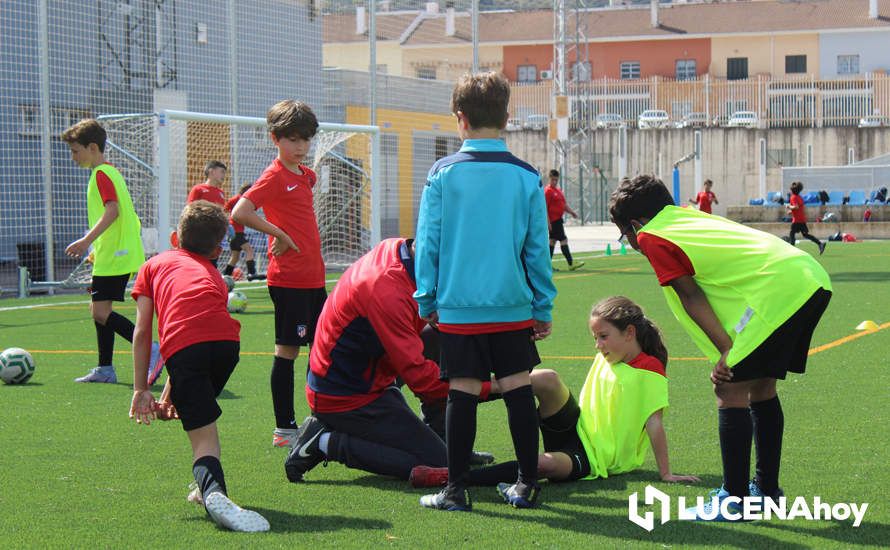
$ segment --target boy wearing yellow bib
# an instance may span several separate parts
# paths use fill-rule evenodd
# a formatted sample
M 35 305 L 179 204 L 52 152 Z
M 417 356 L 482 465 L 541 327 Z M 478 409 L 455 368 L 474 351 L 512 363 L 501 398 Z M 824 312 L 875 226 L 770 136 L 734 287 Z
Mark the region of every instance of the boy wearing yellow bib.
M 787 372 L 804 373 L 811 336 L 831 297 L 831 283 L 825 270 L 814 258 L 774 236 L 716 216 L 674 206 L 673 199 L 661 180 L 646 175 L 624 180 L 610 198 L 610 215 L 632 247 L 642 252 L 653 267 L 673 313 L 702 352 L 715 364 L 711 377 L 717 399 L 720 442 L 723 466 L 723 486 L 714 492 L 718 499 L 751 495 L 777 498 L 782 495 L 778 482 L 784 419 L 776 388 L 776 379 L 785 379 Z M 756 477 L 749 482 L 752 436 L 756 449 Z M 727 519 L 717 513 L 718 522 Z M 703 515 L 711 517 L 710 508 Z
M 88 253 L 92 245 L 94 255 L 90 292 L 92 300 L 90 308 L 96 329 L 98 349 L 98 365 L 83 377 L 77 378 L 77 382 L 117 383 L 116 374 L 112 363 L 115 333 L 132 343 L 135 324 L 111 309 L 113 301 L 123 301 L 125 289 L 131 275 L 139 270 L 145 259 L 141 236 L 141 223 L 136 213 L 124 179 L 118 170 L 105 161 L 106 131 L 95 119 L 85 119 L 65 130 L 60 138 L 68 144 L 73 159 L 79 166 L 91 170 L 87 191 L 87 212 L 90 229 L 84 236 L 68 245 L 66 255 L 78 258 Z M 152 384 L 160 373 L 161 362 L 159 348 L 156 342 L 152 347 L 148 384 Z
M 539 403 L 540 428 L 545 452 L 538 458 L 538 477 L 556 481 L 603 478 L 635 470 L 642 466 L 650 446 L 655 456 L 661 480 L 671 482 L 697 482 L 697 477 L 672 473 L 668 456 L 667 440 L 662 421 L 663 410 L 668 407 L 668 383 L 665 372 L 667 353 L 658 330 L 637 305 L 625 297 L 618 296 L 604 299 L 593 307 L 588 327 L 595 339 L 598 352 L 577 401 L 555 371 L 538 368 L 531 373 L 532 386 Z M 470 471 L 470 483 L 474 485 L 492 485 L 516 479 L 518 464 L 514 461 Z M 447 482 L 447 469 L 418 466 L 412 471 L 410 480 L 414 486 L 432 486 Z M 496 380 L 491 389 L 496 392 Z

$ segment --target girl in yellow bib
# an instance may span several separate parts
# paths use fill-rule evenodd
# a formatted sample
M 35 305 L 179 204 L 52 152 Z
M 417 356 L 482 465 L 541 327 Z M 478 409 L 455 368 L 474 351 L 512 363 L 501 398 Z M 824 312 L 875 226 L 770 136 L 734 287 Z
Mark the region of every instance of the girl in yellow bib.
M 619 296 L 605 299 L 594 306 L 589 319 L 589 327 L 598 351 L 577 401 L 555 371 L 538 368 L 531 373 L 532 386 L 539 403 L 540 426 L 545 452 L 538 457 L 538 476 L 553 481 L 566 481 L 606 477 L 635 470 L 643 464 L 649 447 L 653 450 L 661 479 L 668 482 L 698 482 L 697 476 L 673 474 L 669 461 L 667 439 L 662 421 L 663 411 L 668 405 L 668 384 L 665 372 L 667 352 L 658 329 L 643 313 L 640 307 L 627 298 Z M 516 479 L 516 462 L 508 462 L 471 471 L 470 482 L 475 485 L 491 485 Z M 411 482 L 416 486 L 442 485 L 447 479 L 447 469 L 419 466 L 412 471 Z

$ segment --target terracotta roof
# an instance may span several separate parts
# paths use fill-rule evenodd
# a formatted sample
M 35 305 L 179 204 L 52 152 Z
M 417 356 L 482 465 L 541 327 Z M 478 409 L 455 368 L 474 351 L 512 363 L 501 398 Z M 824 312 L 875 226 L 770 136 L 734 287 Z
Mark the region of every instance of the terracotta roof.
M 879 19 L 868 19 L 869 0 L 766 0 L 711 3 L 664 4 L 659 5 L 659 28 L 650 27 L 650 6 L 633 6 L 598 9 L 582 12 L 585 34 L 589 40 L 606 40 L 634 38 L 679 38 L 685 35 L 714 36 L 725 34 L 792 32 L 879 28 L 890 30 L 890 0 L 879 0 Z M 519 43 L 553 42 L 553 10 L 482 12 L 479 17 L 480 43 L 500 42 Z M 445 36 L 445 13 L 425 17 L 404 43 L 405 46 L 465 44 L 471 41 L 470 18 L 466 12 L 459 12 L 455 18 L 456 36 Z M 354 34 L 356 17 L 352 15 L 325 15 L 325 42 L 365 40 L 367 38 Z M 385 35 L 397 40 L 420 12 L 393 14 L 378 14 L 378 36 Z M 575 36 L 575 16 L 571 11 L 566 24 L 568 35 Z

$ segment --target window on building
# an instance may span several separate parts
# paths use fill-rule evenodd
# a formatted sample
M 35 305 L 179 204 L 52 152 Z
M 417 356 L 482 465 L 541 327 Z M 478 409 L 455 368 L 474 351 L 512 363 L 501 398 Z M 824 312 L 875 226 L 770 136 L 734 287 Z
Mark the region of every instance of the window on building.
M 579 82 L 583 82 L 591 80 L 591 65 L 589 61 L 584 62 L 577 62 L 573 64 L 572 69 L 572 77 L 574 81 Z
M 685 60 L 676 60 L 676 80 L 692 80 L 696 78 L 696 60 L 692 59 Z
M 859 55 L 837 55 L 837 75 L 846 75 L 859 74 Z
M 436 67 L 416 67 L 416 77 L 421 79 L 436 80 Z
M 785 57 L 785 74 L 802 73 L 807 73 L 807 62 L 806 55 L 789 55 Z
M 748 79 L 748 58 L 727 58 L 727 79 L 729 80 Z
M 620 79 L 636 79 L 640 78 L 640 62 L 636 61 L 627 61 L 625 62 L 621 62 L 620 67 Z
M 517 82 L 537 82 L 537 70 L 536 65 L 519 65 L 517 68 Z

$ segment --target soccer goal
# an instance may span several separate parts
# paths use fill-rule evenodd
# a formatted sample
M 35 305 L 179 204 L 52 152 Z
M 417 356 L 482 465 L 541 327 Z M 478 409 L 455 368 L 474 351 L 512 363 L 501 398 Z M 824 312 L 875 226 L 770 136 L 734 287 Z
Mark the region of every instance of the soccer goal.
M 265 118 L 166 110 L 158 113 L 113 114 L 97 117 L 107 131 L 106 157 L 125 177 L 134 205 L 142 223 L 146 254 L 150 255 L 169 248 L 169 234 L 174 228 L 191 186 L 204 181 L 203 167 L 210 160 L 220 160 L 229 168 L 224 190 L 227 197 L 234 195 L 244 184 L 254 182 L 278 153 L 268 135 Z M 323 258 L 329 269 L 344 269 L 380 240 L 380 218 L 379 175 L 380 143 L 378 127 L 322 122 L 306 162 L 318 175 L 313 198 L 320 232 Z M 75 288 L 87 284 L 91 277 L 91 265 L 85 259 L 58 282 L 33 282 L 32 287 L 51 286 Z M 247 237 L 255 251 L 258 272 L 266 272 L 267 240 L 265 236 L 247 228 Z M 231 255 L 226 238 L 218 265 L 224 266 Z

